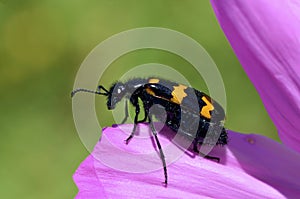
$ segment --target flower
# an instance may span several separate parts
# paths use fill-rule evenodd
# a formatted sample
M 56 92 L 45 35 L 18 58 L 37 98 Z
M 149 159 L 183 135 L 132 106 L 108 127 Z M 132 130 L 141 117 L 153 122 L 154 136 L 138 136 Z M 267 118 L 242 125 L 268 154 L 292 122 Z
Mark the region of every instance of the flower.
M 222 28 L 247 74 L 258 91 L 269 114 L 278 129 L 283 144 L 278 143 L 266 137 L 254 134 L 246 135 L 228 130 L 230 140 L 227 146 L 214 148 L 210 155 L 220 157 L 220 163 L 194 156 L 187 152 L 173 158 L 171 153 L 165 153 L 166 159 L 170 158 L 174 160 L 167 166 L 169 178 L 169 183 L 167 187 L 163 186 L 164 177 L 159 155 L 155 146 L 147 137 L 139 136 L 149 134 L 149 126 L 145 124 L 139 124 L 139 134 L 127 145 L 122 141 L 128 136 L 123 132 L 131 132 L 133 125 L 129 124 L 105 128 L 101 138 L 91 155 L 80 165 L 73 177 L 75 182 L 79 189 L 76 198 L 235 198 L 297 198 L 300 194 L 300 153 L 299 135 L 300 125 L 298 121 L 300 113 L 300 77 L 300 36 L 300 3 L 290 0 L 275 0 L 271 1 L 263 0 L 252 1 L 248 0 L 211 0 L 214 10 Z M 170 146 L 179 148 L 168 139 L 175 133 L 165 128 L 158 136 L 162 146 Z
M 296 198 L 300 193 L 300 174 L 299 170 L 300 166 L 300 155 L 296 152 L 291 150 L 287 147 L 261 135 L 247 135 L 229 131 L 230 143 L 225 147 L 217 147 L 209 154 L 221 158 L 220 163 L 205 159 L 199 156 L 191 156 L 187 154 L 182 154 L 178 160 L 167 166 L 169 178 L 169 183 L 167 188 L 162 184 L 164 177 L 162 166 L 158 153 L 154 148 L 150 139 L 144 136 L 134 137 L 128 145 L 124 144 L 124 139 L 128 136 L 125 132 L 129 132 L 133 128 L 133 124 L 127 124 L 117 127 L 109 127 L 104 129 L 101 139 L 90 156 L 81 164 L 73 177 L 75 182 L 79 188 L 79 192 L 76 198 L 193 198 L 203 197 L 218 198 Z M 175 145 L 168 141 L 168 137 L 174 135 L 173 131 L 165 129 L 159 136 L 162 146 Z M 149 134 L 150 129 L 147 124 L 139 124 L 139 134 Z M 151 171 L 149 164 L 153 164 L 153 162 L 157 163 L 158 167 Z M 174 154 L 165 153 L 166 158 Z M 150 170 L 147 172 L 142 172 L 143 168 Z M 152 154 L 152 158 L 147 158 Z
M 272 0 L 274 1 L 260 0 L 253 1 L 247 0 L 225 0 L 227 1 L 211 0 L 213 7 L 220 24 L 241 64 L 257 90 L 271 118 L 278 130 L 281 141 L 288 146 L 300 153 L 300 60 L 300 5 L 299 1 L 293 0 Z

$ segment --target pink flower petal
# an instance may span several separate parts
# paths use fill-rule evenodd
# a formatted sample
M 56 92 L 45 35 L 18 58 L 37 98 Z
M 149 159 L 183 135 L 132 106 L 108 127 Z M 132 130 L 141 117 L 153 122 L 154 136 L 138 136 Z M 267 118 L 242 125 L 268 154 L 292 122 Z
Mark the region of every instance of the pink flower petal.
M 214 9 L 221 26 L 241 63 L 250 79 L 253 83 L 261 97 L 264 104 L 270 116 L 277 128 L 282 142 L 300 153 L 300 52 L 300 5 L 299 1 L 293 0 L 226 0 L 211 0 Z
M 168 140 L 176 133 L 164 128 L 159 134 L 159 139 L 163 147 L 167 161 L 174 158 L 168 166 L 169 183 L 166 188 L 162 183 L 164 179 L 162 164 L 152 139 L 148 125 L 144 124 L 139 125 L 139 133 L 127 145 L 123 142 L 134 126 L 130 124 L 113 128 L 109 127 L 104 130 L 101 140 L 96 146 L 93 152 L 79 167 L 73 177 L 79 189 L 78 198 L 287 198 L 295 198 L 300 195 L 300 171 L 300 155 L 275 141 L 259 135 L 246 135 L 229 131 L 229 145 L 222 147 L 216 147 L 209 155 L 221 157 L 221 162 L 217 163 L 194 155 L 189 151 L 178 156 L 177 146 Z
M 80 190 L 76 198 L 99 198 L 99 196 L 107 197 L 106 196 L 103 187 L 101 183 L 97 178 L 94 167 L 94 159 L 90 154 L 81 164 L 74 175 L 73 178 L 76 184 Z

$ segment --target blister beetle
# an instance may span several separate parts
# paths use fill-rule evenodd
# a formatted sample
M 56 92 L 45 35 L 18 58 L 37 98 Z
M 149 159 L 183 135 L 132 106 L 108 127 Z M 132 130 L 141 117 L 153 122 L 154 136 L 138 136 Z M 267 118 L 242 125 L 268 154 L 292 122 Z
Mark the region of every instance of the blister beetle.
M 87 92 L 107 96 L 107 107 L 110 111 L 115 108 L 116 104 L 124 98 L 128 99 L 135 109 L 134 126 L 130 136 L 125 140 L 127 144 L 133 137 L 136 131 L 137 124 L 148 120 L 158 148 L 163 165 L 165 179 L 164 183 L 167 184 L 168 180 L 166 163 L 164 154 L 152 121 L 153 121 L 150 109 L 153 105 L 159 105 L 165 109 L 166 117 L 164 123 L 175 132 L 179 133 L 187 138 L 192 139 L 194 152 L 200 153 L 198 149 L 198 144 L 203 144 L 204 139 L 207 135 L 208 130 L 210 129 L 210 135 L 215 142 L 210 143 L 208 140 L 208 144 L 224 145 L 228 143 L 228 138 L 226 130 L 224 127 L 225 114 L 223 108 L 219 104 L 204 93 L 194 88 L 163 79 L 157 78 L 134 78 L 124 83 L 120 82 L 115 83 L 108 89 L 101 85 L 100 85 L 96 91 L 80 88 L 73 90 L 71 94 L 72 98 L 77 92 Z M 139 99 L 142 101 L 145 115 L 143 119 L 139 120 L 140 106 Z M 219 162 L 219 158 L 202 154 L 205 158 L 217 160 Z M 126 117 L 128 117 L 127 106 L 126 107 Z

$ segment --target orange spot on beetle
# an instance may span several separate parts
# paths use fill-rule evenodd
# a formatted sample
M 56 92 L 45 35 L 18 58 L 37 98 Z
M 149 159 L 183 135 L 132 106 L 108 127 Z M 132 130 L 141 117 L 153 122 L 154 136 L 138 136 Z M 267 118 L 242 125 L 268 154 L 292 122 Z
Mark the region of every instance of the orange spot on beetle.
M 206 105 L 202 107 L 201 112 L 200 110 L 200 114 L 209 119 L 211 119 L 211 116 L 210 111 L 214 110 L 214 107 L 210 101 L 204 96 L 201 98 L 206 104 Z
M 159 83 L 159 79 L 153 78 L 151 79 L 149 79 L 148 83 Z
M 183 98 L 187 96 L 187 95 L 184 90 L 188 87 L 184 85 L 179 84 L 181 85 L 175 86 L 173 86 L 174 90 L 172 92 L 172 96 L 173 96 L 170 100 L 175 103 L 180 104 L 182 102 Z
M 155 95 L 154 91 L 150 88 L 146 88 L 146 92 L 151 95 L 154 96 L 155 96 Z

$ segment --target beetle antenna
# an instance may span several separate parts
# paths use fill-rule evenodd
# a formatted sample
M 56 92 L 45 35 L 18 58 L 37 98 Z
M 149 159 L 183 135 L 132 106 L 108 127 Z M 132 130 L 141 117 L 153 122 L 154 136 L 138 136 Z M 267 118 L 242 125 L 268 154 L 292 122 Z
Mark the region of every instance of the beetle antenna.
M 74 97 L 75 94 L 79 92 L 87 92 L 100 95 L 108 96 L 109 92 L 109 91 L 102 86 L 101 85 L 97 87 L 99 88 L 95 91 L 83 88 L 74 89 L 71 93 L 71 97 Z M 105 91 L 106 92 L 101 92 L 101 89 Z

